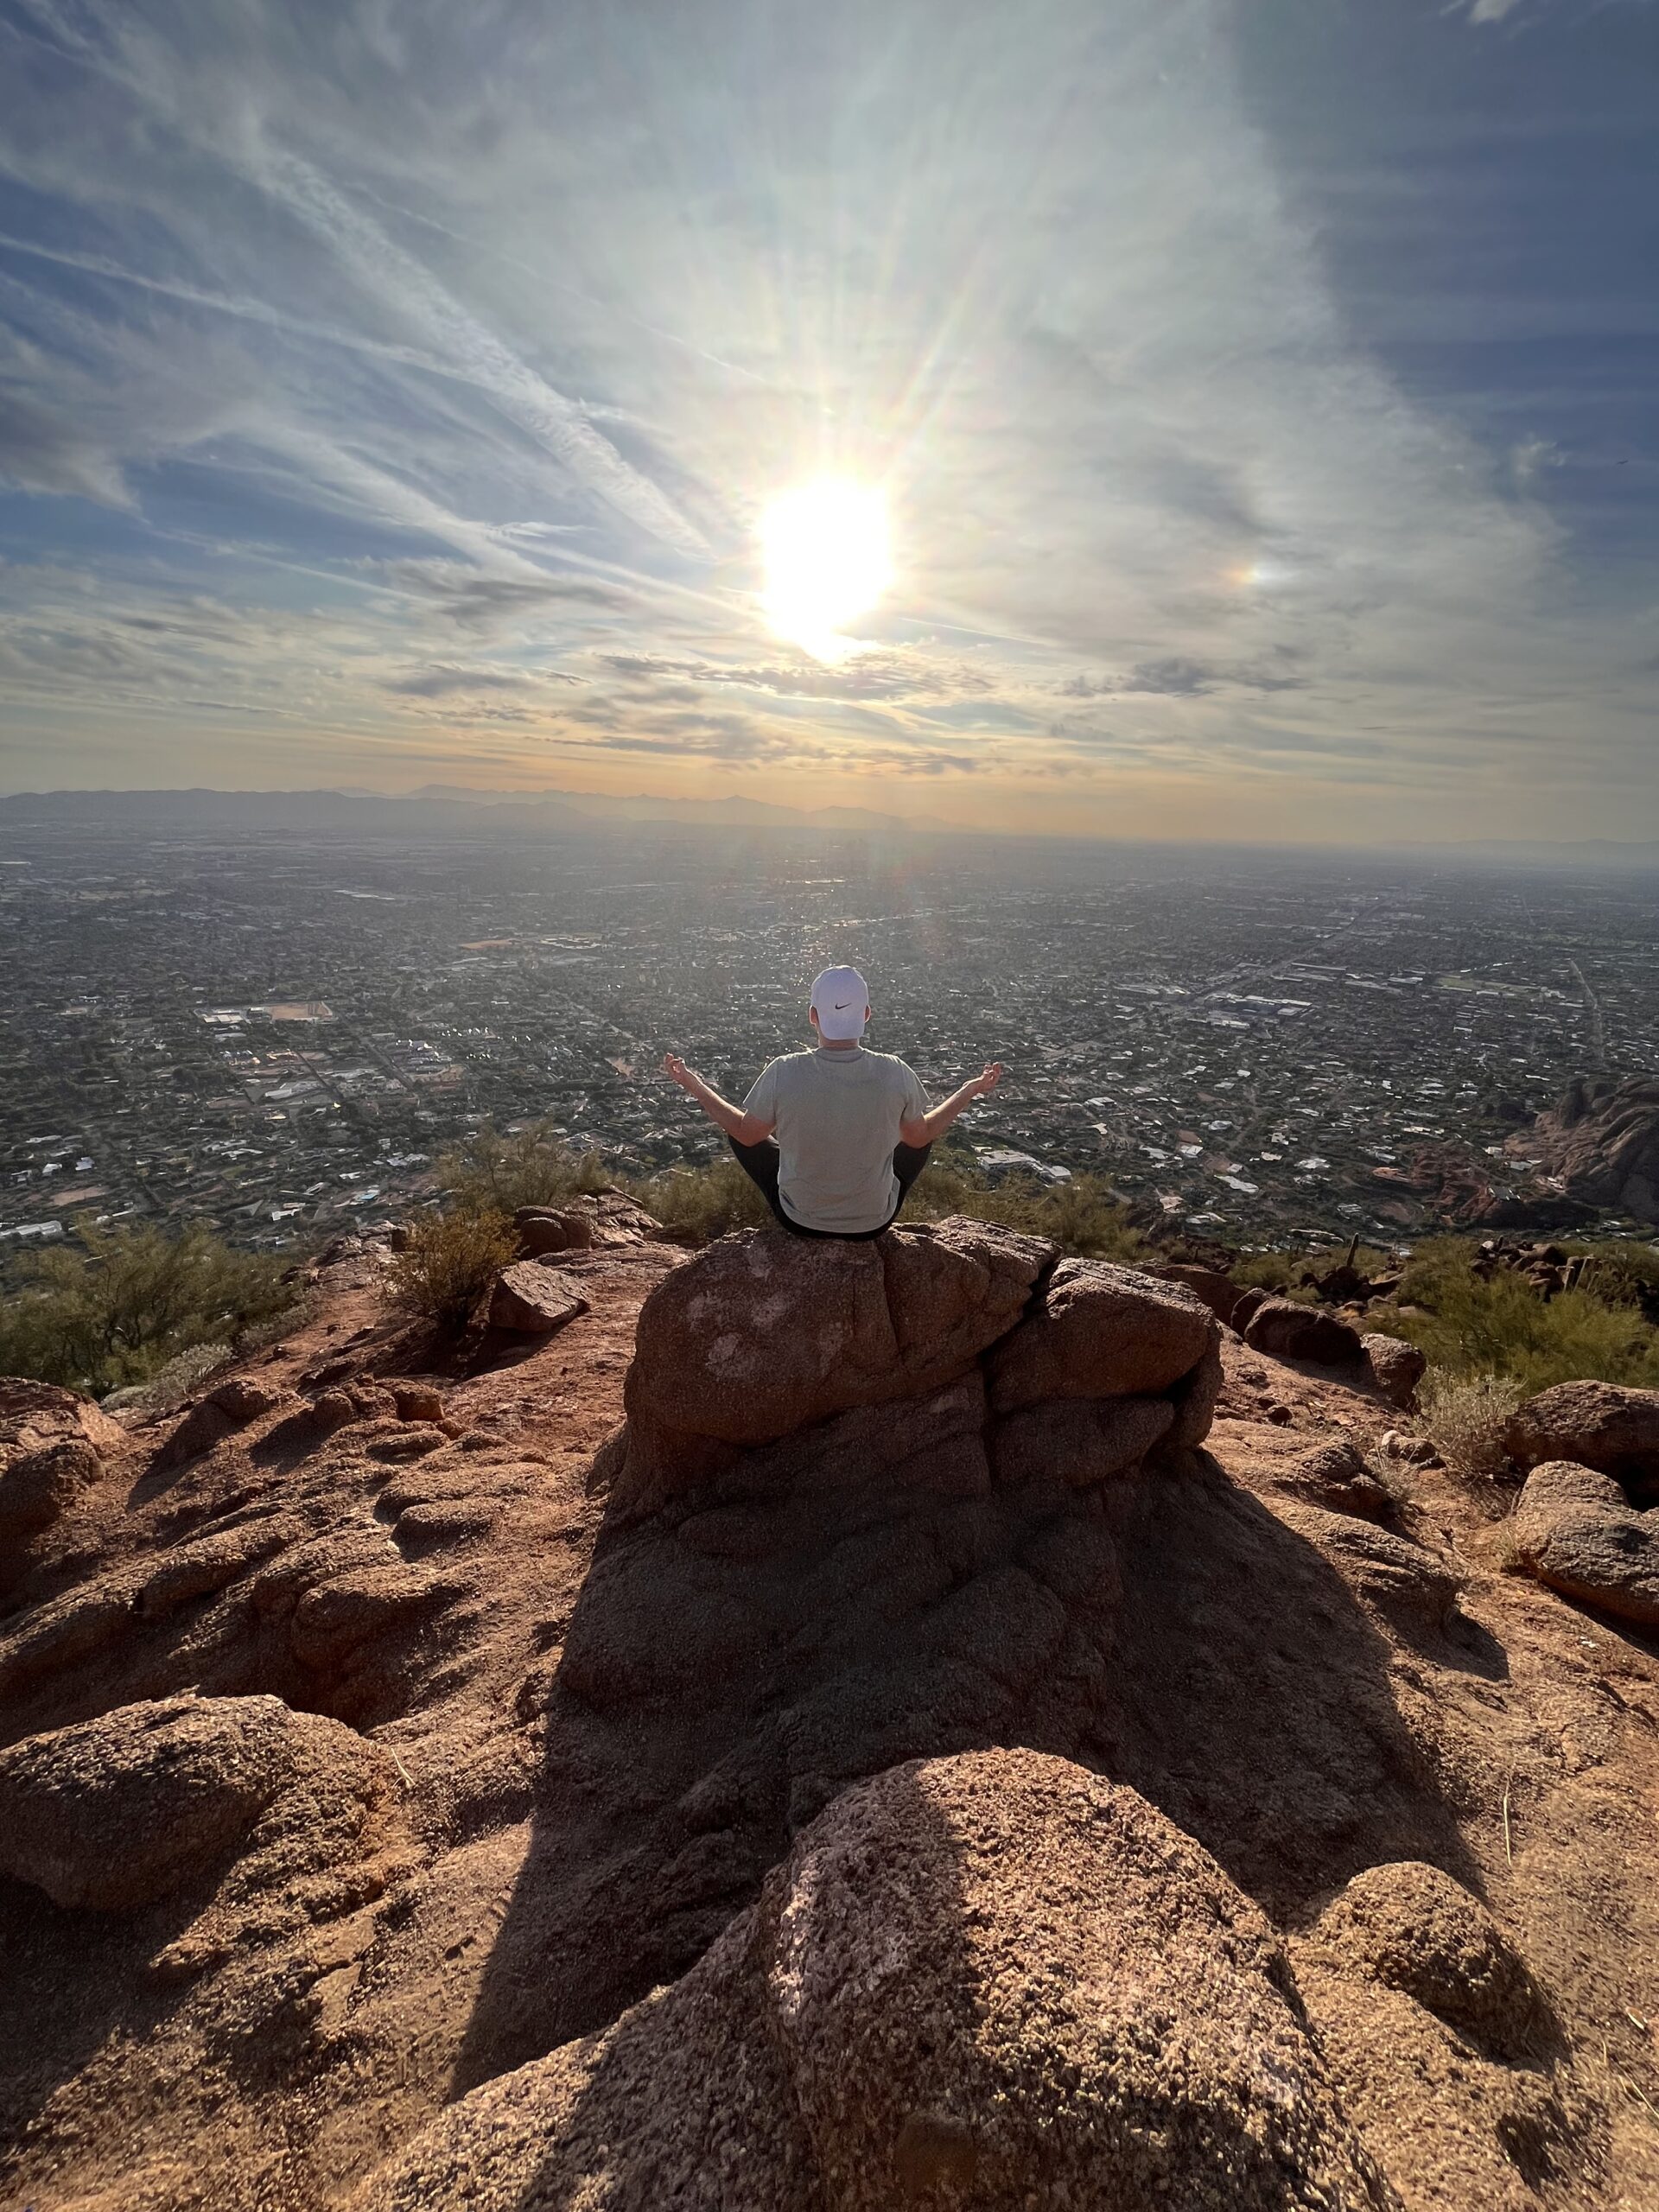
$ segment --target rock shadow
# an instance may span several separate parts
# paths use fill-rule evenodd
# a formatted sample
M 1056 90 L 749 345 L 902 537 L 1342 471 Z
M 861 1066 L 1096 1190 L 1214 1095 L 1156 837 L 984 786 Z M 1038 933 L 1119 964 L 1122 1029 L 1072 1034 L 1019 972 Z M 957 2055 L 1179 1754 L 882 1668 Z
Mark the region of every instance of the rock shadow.
M 1398 1859 L 1429 1860 L 1476 1891 L 1479 1878 L 1428 1758 L 1403 1720 L 1392 1688 L 1390 1645 L 1326 1552 L 1230 1478 L 1209 1454 L 1196 1453 L 1163 1481 L 1141 1486 L 1122 1541 L 1124 1599 L 1116 1660 L 1123 1728 L 1113 1768 L 1210 1850 L 1236 1882 L 1282 1923 L 1367 1866 Z M 1455 1609 L 1452 1578 L 1425 1570 L 1414 1591 L 1407 1566 L 1384 1556 L 1385 1585 L 1367 1593 L 1404 1643 L 1438 1663 L 1499 1678 L 1506 1669 L 1501 1645 Z M 1370 1536 L 1366 1524 L 1319 1514 L 1338 1541 Z
M 374 2198 L 375 2212 L 411 2212 L 454 2173 L 485 2174 L 493 2200 L 547 2207 L 718 2204 L 727 2212 L 845 2204 L 1225 2203 L 1240 2212 L 1334 2202 L 1376 2212 L 1395 2201 L 1343 2114 L 1282 1952 L 1253 1906 L 1139 1796 L 1023 1751 L 893 1768 L 842 1797 L 691 1973 L 605 2033 L 450 2113 Z
M 152 1972 L 150 1961 L 199 1915 L 204 1897 L 175 1897 L 137 1911 L 107 1913 L 59 1907 L 32 1885 L 0 1875 L 0 1915 L 6 1929 L 5 2001 L 0 2011 L 0 2196 L 14 2159 L 29 2150 L 38 2117 L 48 2110 L 60 2087 L 79 2076 L 99 2052 L 118 2042 L 137 2045 L 162 2031 L 180 2006 L 181 1991 Z
M 758 1890 L 801 1827 L 850 1783 L 907 1760 L 1004 1745 L 1051 1752 L 1133 1785 L 1192 1836 L 1275 1918 L 1294 1916 L 1363 1866 L 1396 1857 L 1430 1859 L 1471 1887 L 1477 1878 L 1450 1810 L 1391 1694 L 1389 1644 L 1331 1561 L 1200 1454 L 1179 1453 L 1130 1478 L 1082 1491 L 1052 1480 L 964 1497 L 878 1484 L 807 1499 L 781 1497 L 632 1522 L 609 1513 L 545 1700 L 543 1764 L 535 1790 L 529 1847 L 481 1981 L 452 2087 L 455 2094 L 613 2020 L 651 1988 L 683 1975 Z

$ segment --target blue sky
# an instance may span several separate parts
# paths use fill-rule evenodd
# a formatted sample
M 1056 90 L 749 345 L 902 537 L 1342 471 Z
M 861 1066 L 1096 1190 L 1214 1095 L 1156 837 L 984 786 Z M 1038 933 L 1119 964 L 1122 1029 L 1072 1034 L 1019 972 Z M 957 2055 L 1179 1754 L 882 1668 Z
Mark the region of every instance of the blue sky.
M 1659 10 L 1651 0 L 0 0 L 0 786 L 575 786 L 871 805 L 990 826 L 1126 835 L 1381 840 L 1403 836 L 1659 836 L 1653 710 L 1659 685 Z M 895 576 L 850 658 L 828 668 L 771 634 L 760 606 L 755 528 L 769 498 L 824 474 L 886 487 Z

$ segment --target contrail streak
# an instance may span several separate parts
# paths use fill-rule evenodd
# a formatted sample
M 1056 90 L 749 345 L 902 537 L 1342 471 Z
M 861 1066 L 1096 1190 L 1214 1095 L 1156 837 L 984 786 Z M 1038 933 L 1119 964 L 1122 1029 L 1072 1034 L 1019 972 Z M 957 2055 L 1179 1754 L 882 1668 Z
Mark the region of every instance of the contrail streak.
M 731 360 L 561 278 L 550 276 L 518 257 L 493 247 L 420 212 L 369 191 L 365 194 L 391 213 L 522 272 L 655 339 L 734 376 L 767 390 L 778 389 L 775 379 Z
M 249 296 L 218 293 L 180 281 L 150 276 L 104 255 L 49 246 L 0 232 L 0 248 L 144 289 L 192 305 L 409 365 L 464 383 L 475 384 L 477 380 L 448 359 L 415 348 L 367 338 L 293 315 Z
M 513 418 L 579 479 L 624 515 L 684 554 L 707 558 L 711 550 L 702 535 L 652 482 L 628 463 L 575 405 L 529 367 L 449 295 L 422 264 L 359 212 L 320 172 L 297 156 L 271 149 L 255 169 L 256 179 L 327 244 L 359 276 L 406 315 L 416 315 Z

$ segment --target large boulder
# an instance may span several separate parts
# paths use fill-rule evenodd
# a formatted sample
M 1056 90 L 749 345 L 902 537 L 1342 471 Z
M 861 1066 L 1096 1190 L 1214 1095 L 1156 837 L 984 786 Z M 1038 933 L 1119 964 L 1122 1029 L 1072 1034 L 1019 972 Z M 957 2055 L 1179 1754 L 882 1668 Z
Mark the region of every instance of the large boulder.
M 588 1309 L 588 1302 L 576 1281 L 569 1274 L 527 1259 L 512 1263 L 501 1272 L 494 1286 L 488 1310 L 489 1326 L 514 1335 L 544 1336 L 552 1334 Z
M 1255 1351 L 1276 1358 L 1333 1365 L 1358 1361 L 1363 1355 L 1359 1332 L 1336 1313 L 1286 1299 L 1266 1299 L 1251 1315 L 1243 1332 L 1245 1344 Z
M 1508 1457 L 1529 1471 L 1548 1461 L 1569 1460 L 1615 1478 L 1636 1497 L 1659 1497 L 1659 1393 L 1589 1380 L 1554 1385 L 1523 1403 L 1505 1425 L 1502 1440 Z
M 521 1207 L 515 1211 L 514 1221 L 519 1257 L 532 1259 L 556 1253 L 593 1249 L 596 1242 L 594 1217 L 574 1206 L 562 1207 Z
M 0 1474 L 0 1547 L 22 1544 L 48 1529 L 103 1473 L 103 1461 L 93 1447 L 81 1438 L 73 1437 L 16 1454 Z
M 1386 1522 L 1395 1509 L 1392 1495 L 1372 1472 L 1357 1446 L 1351 1440 L 1340 1440 L 1317 1446 L 1274 1475 L 1278 1488 L 1326 1510 L 1376 1522 Z
M 1185 1287 L 1097 1262 L 1055 1261 L 1052 1245 L 983 1222 L 956 1218 L 867 1242 L 804 1242 L 777 1231 L 745 1232 L 722 1240 L 667 1276 L 642 1307 L 625 1396 L 626 1427 L 601 1468 L 618 1510 L 638 1515 L 716 1483 L 743 1491 L 797 1481 L 832 1447 L 829 1427 L 861 1410 L 916 1402 L 966 1376 L 982 1373 L 993 1416 L 1072 1400 L 1104 1408 L 1099 1420 L 1042 1416 L 1003 1455 L 1034 1473 L 1028 1445 L 1047 1427 L 1077 1480 L 1103 1480 L 1161 1442 L 1170 1449 L 1198 1444 L 1208 1431 L 1220 1384 L 1219 1326 L 1206 1304 Z M 1111 1409 L 1154 1399 L 1173 1412 L 1136 1414 Z M 1079 1442 L 1090 1430 L 1109 1440 L 1099 1452 Z M 845 1436 L 835 1430 L 832 1457 L 845 1459 Z
M 1535 1468 L 1523 1487 L 1510 1524 L 1517 1561 L 1556 1591 L 1648 1627 L 1659 1627 L 1659 1510 L 1635 1511 L 1622 1486 L 1609 1476 L 1567 1461 L 1553 1461 Z
M 68 1389 L 30 1378 L 0 1376 L 0 1465 L 13 1452 L 27 1452 L 63 1440 L 84 1440 L 104 1456 L 126 1442 L 126 1430 L 91 1400 Z
M 1206 1302 L 1185 1286 L 1102 1262 L 1067 1258 L 1055 1268 L 1039 1307 L 998 1347 L 989 1366 L 992 1402 L 1000 1413 L 1056 1396 L 1103 1398 L 1164 1392 L 1194 1370 L 1217 1341 L 1217 1322 Z
M 1548 2040 L 1552 2024 L 1547 2004 L 1521 1955 L 1480 1900 L 1442 1870 L 1427 1863 L 1405 1860 L 1370 1867 L 1355 1876 L 1322 1914 L 1313 1931 L 1313 1948 L 1338 1970 L 1398 1989 L 1459 2031 L 1502 2057 L 1522 2059 Z
M 1147 1271 L 1158 1278 L 1180 1284 L 1194 1292 L 1224 1325 L 1232 1325 L 1243 1288 L 1224 1272 L 1192 1262 L 1167 1262 L 1153 1267 Z
M 557 1252 L 636 1246 L 660 1232 L 660 1224 L 624 1191 L 610 1186 L 596 1193 L 575 1193 L 551 1206 L 524 1206 L 515 1211 L 514 1220 L 520 1256 L 533 1257 Z
M 1361 1348 L 1377 1390 L 1391 1405 L 1404 1412 L 1416 1411 L 1416 1389 L 1427 1370 L 1427 1356 L 1419 1347 L 1405 1340 L 1378 1332 L 1368 1332 L 1360 1337 Z
M 158 1473 L 187 1464 L 279 1406 L 286 1395 L 240 1375 L 224 1381 L 192 1408 L 156 1452 L 151 1465 Z
M 32 1541 L 49 1530 L 102 1476 L 106 1458 L 126 1442 L 126 1432 L 95 1403 L 73 1391 L 29 1378 L 0 1376 L 0 1589 L 13 1590 L 30 1570 Z M 6 1671 L 0 1656 L 0 1676 Z
M 673 1270 L 640 1312 L 623 1427 L 594 1459 L 588 1486 L 609 1496 L 591 1570 L 565 1630 L 550 1717 L 573 1769 L 597 1777 L 593 1812 L 620 1840 L 603 1913 L 577 1927 L 550 1921 L 530 1938 L 539 1951 L 591 1958 L 572 1978 L 620 1970 L 666 1980 L 690 1962 L 785 1847 L 788 1835 L 841 1787 L 911 1758 L 1017 1741 L 1095 1761 L 1116 1742 L 1122 1692 L 1116 1647 L 1124 1599 L 1118 1545 L 1148 1484 L 1205 1478 L 1184 1452 L 1207 1432 L 1220 1376 L 1219 1324 L 1191 1290 L 1113 1267 L 1052 1261 L 1052 1248 L 988 1224 L 955 1219 L 862 1243 L 806 1243 L 778 1232 L 725 1239 Z M 491 2052 L 494 2067 L 548 2047 L 558 1999 L 537 1998 Z M 644 1774 L 673 1814 L 641 1829 L 636 1809 Z
M 475 2212 L 579 2202 L 589 2212 L 769 2212 L 794 2204 L 823 2212 L 884 2212 L 911 2202 L 1004 2212 L 1038 2204 L 1100 2212 L 1160 2203 L 1190 2212 L 1382 2212 L 1398 2204 L 1340 2108 L 1271 1925 L 1205 1852 L 1132 1790 L 1031 1751 L 997 1751 L 901 1766 L 842 1796 L 805 1831 L 753 1904 L 683 1979 L 634 2005 L 611 2026 L 461 2098 L 359 2195 L 355 2212 L 404 2212 L 463 2200 Z
M 118 1910 L 143 1905 L 186 1887 L 217 1868 L 283 1792 L 322 1771 L 334 1789 L 372 1790 L 382 1758 L 349 1729 L 317 1715 L 296 1713 L 271 1695 L 204 1699 L 190 1694 L 121 1707 L 87 1721 L 22 1739 L 0 1753 L 0 1872 L 34 1884 L 61 1906 Z
M 1055 1475 L 1074 1486 L 1098 1483 L 1139 1466 L 1148 1452 L 1167 1438 L 1176 1421 L 1176 1407 L 1165 1397 L 1133 1396 L 1112 1399 L 1052 1399 L 1020 1408 L 997 1424 L 990 1449 L 999 1479 L 1010 1484 L 1037 1482 Z
M 721 1240 L 664 1280 L 642 1306 L 625 1395 L 629 1435 L 629 1485 L 636 1490 L 677 1476 L 695 1479 L 731 1459 L 734 1448 L 767 1444 L 856 1408 L 925 1395 L 962 1376 L 1019 1319 L 1054 1249 L 1043 1241 L 982 1223 L 953 1219 L 931 1227 L 906 1227 L 871 1242 L 804 1241 L 780 1230 L 744 1231 Z

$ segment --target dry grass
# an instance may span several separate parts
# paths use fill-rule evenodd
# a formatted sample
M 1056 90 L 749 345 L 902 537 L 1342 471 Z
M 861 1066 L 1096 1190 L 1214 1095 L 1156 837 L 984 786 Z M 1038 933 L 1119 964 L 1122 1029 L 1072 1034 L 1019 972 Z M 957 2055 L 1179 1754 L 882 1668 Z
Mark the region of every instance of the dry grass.
M 1503 1427 L 1527 1395 L 1522 1384 L 1514 1377 L 1493 1375 L 1457 1376 L 1434 1367 L 1418 1388 L 1424 1427 L 1447 1465 L 1466 1477 L 1491 1481 L 1502 1474 L 1507 1465 L 1500 1440 Z
M 544 1121 L 505 1135 L 486 1123 L 458 1149 L 443 1154 L 436 1164 L 436 1178 L 455 1207 L 474 1216 L 494 1214 L 508 1216 L 524 1206 L 556 1206 L 572 1196 L 603 1189 L 612 1179 L 598 1151 L 574 1149 Z

